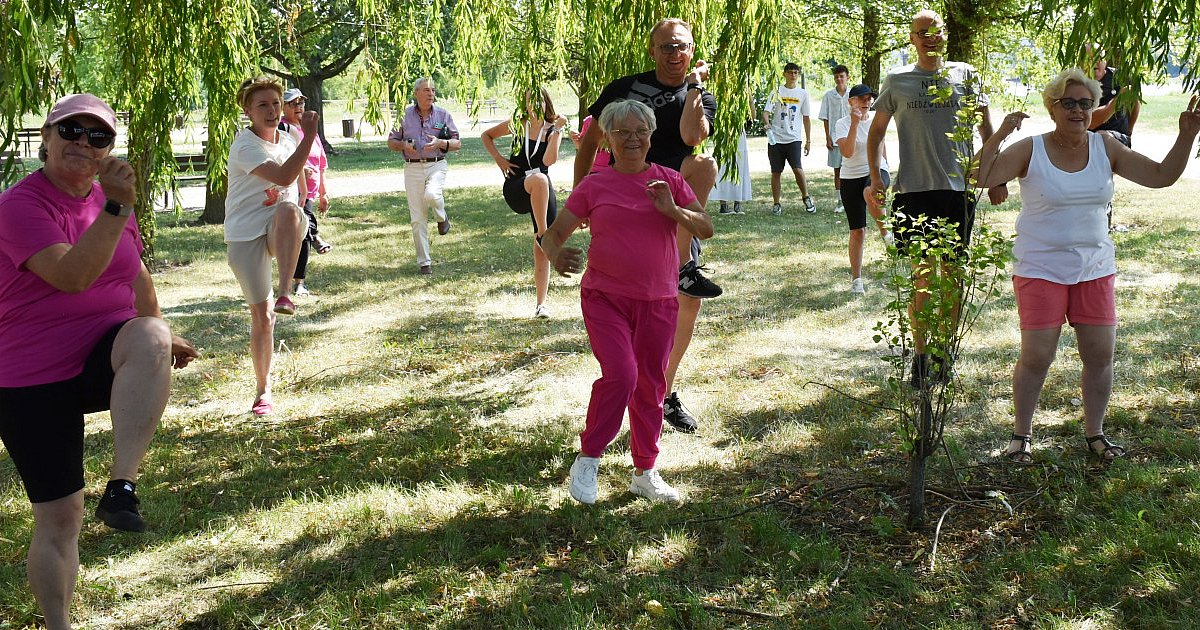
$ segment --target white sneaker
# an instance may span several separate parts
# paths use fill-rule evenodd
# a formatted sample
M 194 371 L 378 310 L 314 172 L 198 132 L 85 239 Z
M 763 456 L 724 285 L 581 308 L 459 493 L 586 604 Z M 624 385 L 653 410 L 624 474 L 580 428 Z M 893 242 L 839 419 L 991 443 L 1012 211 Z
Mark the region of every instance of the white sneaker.
M 833 210 L 833 212 L 838 213 L 844 213 L 844 208 L 841 202 L 839 201 L 836 206 Z
M 666 483 L 655 469 L 643 470 L 643 475 L 632 474 L 629 491 L 636 495 L 646 498 L 654 502 L 680 502 L 680 495 L 678 491 Z
M 547 319 L 551 317 L 550 310 L 546 304 L 540 304 L 536 306 L 534 317 L 538 319 Z
M 579 454 L 570 469 L 570 477 L 569 494 L 578 502 L 590 505 L 596 502 L 598 490 L 597 476 L 600 458 L 585 457 Z
M 863 281 L 861 277 L 859 278 L 854 278 L 850 286 L 850 292 L 853 294 L 865 294 L 865 286 Z
M 884 244 L 889 247 L 894 245 L 894 234 L 890 231 L 885 231 L 882 237 Z
M 310 292 L 306 287 L 303 282 L 293 283 L 292 295 L 296 297 L 306 297 L 310 296 Z

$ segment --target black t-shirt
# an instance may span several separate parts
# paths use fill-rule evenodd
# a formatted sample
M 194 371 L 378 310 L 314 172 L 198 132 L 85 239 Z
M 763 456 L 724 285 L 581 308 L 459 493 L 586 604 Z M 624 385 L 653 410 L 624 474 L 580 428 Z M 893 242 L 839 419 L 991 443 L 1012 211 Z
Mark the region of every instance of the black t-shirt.
M 1114 99 L 1119 94 L 1120 84 L 1114 85 L 1117 68 L 1108 65 L 1106 75 L 1099 81 L 1101 85 L 1101 97 L 1098 106 L 1104 106 Z M 1106 130 L 1116 131 L 1129 136 L 1129 118 L 1127 112 L 1118 109 L 1109 119 L 1094 129 L 1095 131 Z
M 657 80 L 654 70 L 617 79 L 607 85 L 588 110 L 597 122 L 604 107 L 613 102 L 622 99 L 640 101 L 655 111 L 656 129 L 651 138 L 651 145 L 646 161 L 679 170 L 685 157 L 694 153 L 694 147 L 685 144 L 679 131 L 687 90 L 686 83 L 672 87 L 664 85 Z M 716 102 L 711 93 L 704 92 L 701 97 L 705 115 L 711 134 L 714 128 Z

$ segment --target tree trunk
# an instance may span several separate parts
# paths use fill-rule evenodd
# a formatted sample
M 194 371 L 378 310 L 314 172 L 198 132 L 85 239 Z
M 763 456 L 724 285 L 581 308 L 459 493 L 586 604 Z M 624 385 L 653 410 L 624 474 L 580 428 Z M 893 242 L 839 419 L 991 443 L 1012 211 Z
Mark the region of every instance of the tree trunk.
M 949 35 L 945 59 L 970 63 L 977 66 L 981 60 L 978 57 L 978 36 L 986 31 L 986 25 L 982 24 L 984 20 L 983 8 L 977 0 L 947 0 L 944 18 Z
M 225 219 L 225 200 L 227 189 L 226 181 L 222 180 L 215 186 L 211 183 L 206 186 L 205 205 L 204 210 L 199 219 L 200 224 L 223 224 Z
M 863 83 L 877 90 L 881 88 L 881 55 L 879 43 L 881 25 L 879 10 L 874 5 L 867 3 L 864 7 L 864 11 L 862 35 L 863 44 L 861 60 L 861 74 Z
M 924 526 L 927 520 L 924 491 L 927 459 L 933 453 L 932 437 L 934 424 L 933 411 L 927 382 L 921 393 L 921 407 L 917 430 L 917 436 L 912 448 L 909 471 L 909 510 L 907 522 L 908 529 L 916 529 Z
M 295 82 L 307 100 L 307 109 L 315 112 L 320 116 L 321 124 L 319 128 L 320 139 L 326 153 L 330 155 L 336 154 L 326 136 L 325 128 L 327 121 L 324 115 L 323 83 L 325 79 L 317 75 L 295 76 Z

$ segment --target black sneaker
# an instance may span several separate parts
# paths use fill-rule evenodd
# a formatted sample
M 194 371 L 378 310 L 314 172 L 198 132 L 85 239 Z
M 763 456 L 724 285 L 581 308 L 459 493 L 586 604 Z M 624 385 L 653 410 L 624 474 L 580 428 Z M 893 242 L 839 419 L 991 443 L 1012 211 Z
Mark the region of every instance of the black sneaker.
M 735 214 L 736 212 L 730 209 L 726 201 L 720 201 L 719 206 L 719 214 L 726 215 L 731 214 Z
M 710 280 L 704 277 L 701 272 L 705 268 L 696 265 L 694 261 L 689 260 L 679 271 L 678 289 L 680 293 L 698 299 L 706 299 L 718 297 L 724 292 L 721 288 Z
M 930 363 L 928 355 L 920 353 L 913 355 L 912 366 L 912 371 L 910 379 L 910 385 L 915 389 L 921 389 L 929 378 L 930 374 Z
M 663 407 L 663 417 L 664 421 L 676 430 L 685 433 L 694 433 L 698 427 L 698 423 L 694 416 L 687 410 L 679 400 L 677 393 L 672 392 L 670 396 L 664 400 Z
M 100 500 L 95 513 L 96 517 L 110 527 L 119 530 L 131 532 L 144 532 L 147 527 L 138 510 L 138 506 L 140 502 L 135 493 L 135 484 L 129 481 L 117 479 L 109 482 Z

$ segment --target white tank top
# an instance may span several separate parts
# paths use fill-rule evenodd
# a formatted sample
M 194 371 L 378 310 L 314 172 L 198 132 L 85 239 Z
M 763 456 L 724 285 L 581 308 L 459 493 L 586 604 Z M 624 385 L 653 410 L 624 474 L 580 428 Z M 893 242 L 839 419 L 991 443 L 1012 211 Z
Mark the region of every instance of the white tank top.
M 1049 161 L 1041 134 L 1033 137 L 1032 153 L 1026 176 L 1020 179 L 1022 208 L 1016 223 L 1014 275 L 1071 285 L 1116 273 L 1114 247 L 1108 233 L 1107 210 L 1113 196 L 1114 186 L 1111 167 L 1101 134 L 1088 132 L 1088 163 L 1081 171 L 1071 173 L 1060 170 Z

